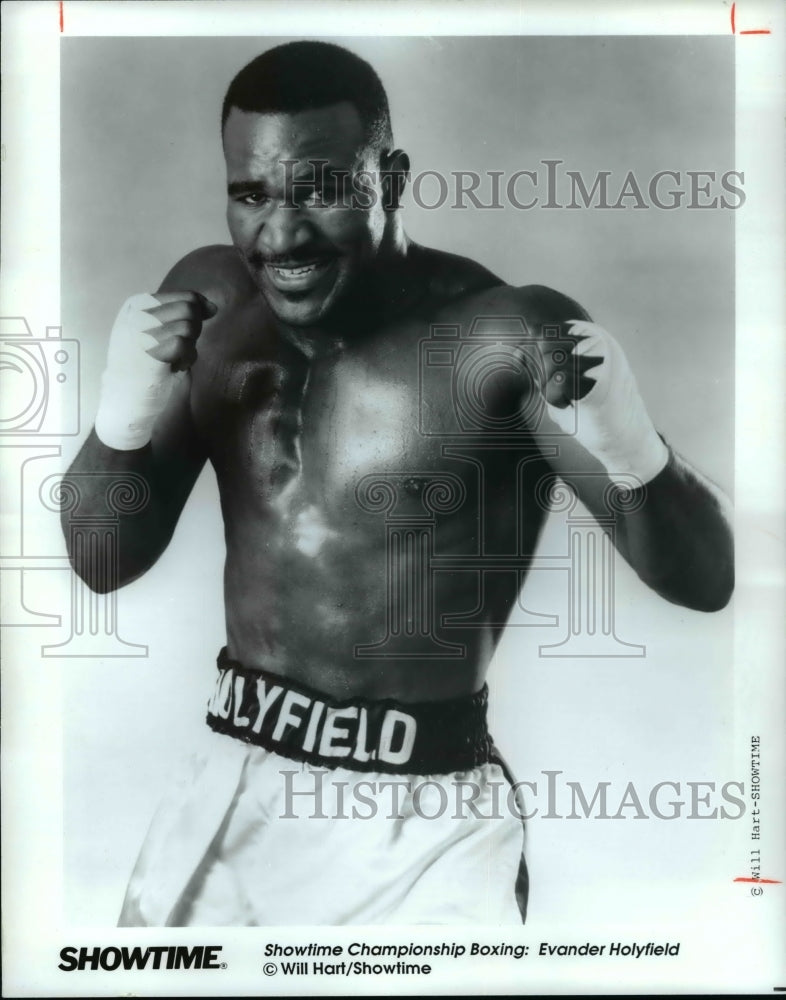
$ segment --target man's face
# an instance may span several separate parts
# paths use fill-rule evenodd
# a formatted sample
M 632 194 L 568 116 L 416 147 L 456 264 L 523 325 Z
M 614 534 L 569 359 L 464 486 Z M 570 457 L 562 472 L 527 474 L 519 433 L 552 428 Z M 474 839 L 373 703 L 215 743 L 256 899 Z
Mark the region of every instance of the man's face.
M 356 109 L 347 101 L 323 108 L 293 113 L 254 113 L 232 108 L 224 128 L 224 152 L 227 170 L 228 196 L 227 217 L 232 240 L 242 254 L 254 280 L 275 314 L 290 325 L 307 326 L 319 323 L 353 287 L 375 257 L 381 242 L 385 221 L 378 176 L 372 186 L 359 172 L 368 169 L 378 174 L 378 164 L 366 162 L 362 125 Z M 360 184 L 373 195 L 351 197 Z

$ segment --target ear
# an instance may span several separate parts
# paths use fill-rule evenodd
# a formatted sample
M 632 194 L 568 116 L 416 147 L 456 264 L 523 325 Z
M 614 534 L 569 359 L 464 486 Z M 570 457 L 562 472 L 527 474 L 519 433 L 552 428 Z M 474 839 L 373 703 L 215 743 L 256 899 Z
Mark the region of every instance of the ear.
M 385 153 L 380 157 L 381 167 L 382 203 L 384 211 L 395 211 L 400 207 L 400 203 L 410 172 L 410 163 L 408 155 L 402 150 L 397 149 L 390 152 Z

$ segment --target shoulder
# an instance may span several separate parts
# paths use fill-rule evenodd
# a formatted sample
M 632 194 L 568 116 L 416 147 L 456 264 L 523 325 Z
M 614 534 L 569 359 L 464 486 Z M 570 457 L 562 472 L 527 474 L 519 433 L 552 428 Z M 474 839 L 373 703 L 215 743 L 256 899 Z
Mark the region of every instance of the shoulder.
M 567 295 L 543 285 L 512 286 L 501 284 L 473 291 L 461 296 L 458 301 L 447 305 L 447 310 L 459 308 L 463 317 L 472 316 L 479 319 L 521 320 L 531 335 L 539 332 L 544 325 L 559 325 L 574 320 L 589 320 L 590 316 L 583 307 Z
M 485 317 L 520 317 L 528 327 L 562 323 L 576 319 L 589 320 L 590 316 L 584 308 L 566 294 L 543 285 L 512 286 L 505 283 L 491 271 L 472 259 L 441 251 L 413 245 L 410 251 L 419 268 L 426 273 L 433 296 L 448 313 L 457 310 L 463 313 L 465 308 Z
M 438 300 L 454 299 L 503 284 L 499 278 L 486 268 L 469 258 L 413 244 L 410 248 L 410 257 L 420 273 L 426 277 L 431 295 Z
M 222 311 L 231 306 L 237 306 L 255 294 L 255 288 L 236 248 L 230 245 L 213 245 L 199 248 L 187 254 L 170 269 L 160 286 L 159 291 L 198 291 L 216 304 Z
M 518 287 L 512 287 L 508 290 L 511 300 L 518 305 L 524 318 L 528 324 L 564 323 L 573 320 L 590 320 L 589 313 L 576 301 L 564 293 L 543 285 L 527 285 Z

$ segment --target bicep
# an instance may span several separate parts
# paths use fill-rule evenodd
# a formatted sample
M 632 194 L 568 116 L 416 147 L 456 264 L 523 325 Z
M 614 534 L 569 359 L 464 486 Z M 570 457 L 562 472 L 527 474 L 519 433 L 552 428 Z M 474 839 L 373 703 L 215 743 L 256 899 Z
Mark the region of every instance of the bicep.
M 151 442 L 154 471 L 158 495 L 164 500 L 167 514 L 173 528 L 206 461 L 206 451 L 195 426 L 191 409 L 191 373 L 183 372 L 175 381 L 167 405 L 154 426 Z

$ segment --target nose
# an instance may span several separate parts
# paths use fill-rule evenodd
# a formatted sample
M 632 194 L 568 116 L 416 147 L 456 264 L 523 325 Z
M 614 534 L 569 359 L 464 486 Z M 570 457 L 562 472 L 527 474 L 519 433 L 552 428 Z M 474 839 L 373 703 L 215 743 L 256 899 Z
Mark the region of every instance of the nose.
M 266 215 L 259 233 L 259 240 L 262 248 L 269 253 L 281 256 L 288 254 L 310 243 L 313 239 L 312 227 L 303 214 L 299 206 L 283 202 L 272 205 Z

